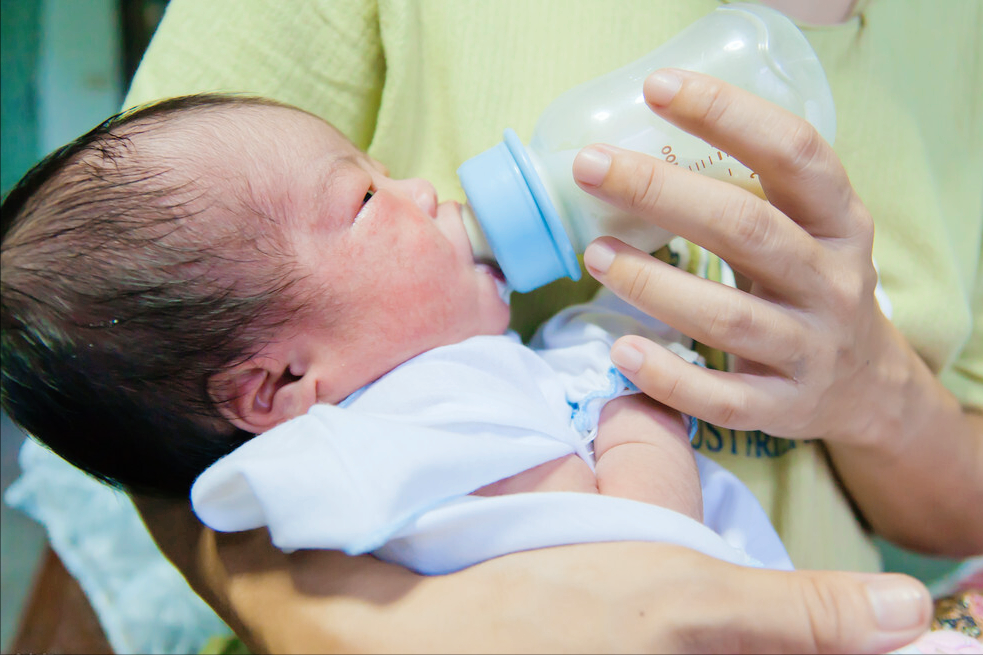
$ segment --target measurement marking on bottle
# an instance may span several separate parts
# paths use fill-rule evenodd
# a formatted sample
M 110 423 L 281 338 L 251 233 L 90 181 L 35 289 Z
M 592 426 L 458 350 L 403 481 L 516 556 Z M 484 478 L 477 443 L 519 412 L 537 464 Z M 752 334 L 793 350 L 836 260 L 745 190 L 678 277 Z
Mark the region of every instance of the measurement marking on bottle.
M 694 172 L 699 172 L 708 168 L 716 164 L 712 153 L 706 157 L 696 160 L 691 160 L 691 164 L 687 164 L 687 169 Z M 665 157 L 665 161 L 674 165 L 681 165 L 671 145 L 666 145 L 661 148 L 662 153 Z M 717 161 L 722 162 L 726 156 L 728 159 L 732 159 L 731 155 L 725 153 L 720 150 L 716 150 Z M 735 174 L 732 167 L 728 167 L 727 172 L 729 177 L 741 177 L 743 174 L 739 168 L 738 174 Z M 752 171 L 747 171 L 749 179 L 756 179 L 757 175 Z

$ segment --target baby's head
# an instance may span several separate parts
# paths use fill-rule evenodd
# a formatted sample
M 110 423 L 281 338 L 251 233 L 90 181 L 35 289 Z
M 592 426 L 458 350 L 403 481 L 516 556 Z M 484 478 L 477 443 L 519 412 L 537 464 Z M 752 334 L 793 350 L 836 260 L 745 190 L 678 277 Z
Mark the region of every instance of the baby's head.
M 437 204 L 433 187 L 422 180 L 395 180 L 324 121 L 299 110 L 256 98 L 197 96 L 171 100 L 112 119 L 42 161 L 5 199 L 2 211 L 2 401 L 11 418 L 60 455 L 103 480 L 137 491 L 185 495 L 197 473 L 252 436 L 302 413 L 316 402 L 335 403 L 419 352 L 477 335 L 504 332 L 509 317 L 490 269 L 474 263 L 456 202 Z

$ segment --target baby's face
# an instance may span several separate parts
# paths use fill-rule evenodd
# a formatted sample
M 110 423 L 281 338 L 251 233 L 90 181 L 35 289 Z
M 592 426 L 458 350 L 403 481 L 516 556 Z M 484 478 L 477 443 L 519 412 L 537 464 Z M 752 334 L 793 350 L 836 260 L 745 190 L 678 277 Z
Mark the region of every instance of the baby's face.
M 313 290 L 314 313 L 301 325 L 288 327 L 283 339 L 315 336 L 323 351 L 312 359 L 324 366 L 324 384 L 319 387 L 318 402 L 336 402 L 409 358 L 434 347 L 454 343 L 476 335 L 504 333 L 508 326 L 509 310 L 498 291 L 498 273 L 474 261 L 457 202 L 438 202 L 433 185 L 421 179 L 391 180 L 383 166 L 368 157 L 324 121 L 303 112 L 276 107 L 236 110 L 236 123 L 225 135 L 222 121 L 210 132 L 230 150 L 227 161 L 244 163 L 236 173 L 246 176 L 250 200 L 279 225 L 299 260 L 305 290 Z

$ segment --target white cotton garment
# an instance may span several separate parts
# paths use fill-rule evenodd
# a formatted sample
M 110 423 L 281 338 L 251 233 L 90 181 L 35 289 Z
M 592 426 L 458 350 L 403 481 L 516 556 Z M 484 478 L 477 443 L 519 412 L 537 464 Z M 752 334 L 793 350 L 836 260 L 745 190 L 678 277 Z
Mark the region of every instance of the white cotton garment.
M 514 334 L 476 337 L 421 354 L 354 394 L 340 406 L 316 405 L 309 412 L 252 439 L 205 471 L 192 486 L 192 503 L 199 518 L 212 529 L 225 532 L 268 527 L 273 543 L 281 549 L 326 548 L 353 554 L 369 553 L 425 574 L 449 573 L 496 556 L 527 549 L 583 542 L 638 540 L 672 542 L 736 564 L 788 569 L 793 567 L 769 520 L 749 490 L 732 474 L 697 453 L 704 498 L 704 524 L 662 507 L 621 498 L 569 492 L 541 492 L 482 497 L 468 495 L 479 488 L 564 455 L 577 454 L 593 465 L 590 444 L 596 425 L 573 424 L 577 406 L 590 406 L 594 421 L 603 403 L 580 403 L 601 388 L 612 397 L 634 391 L 622 387 L 610 389 L 609 345 L 627 331 L 666 341 L 667 331 L 630 317 L 611 295 L 594 302 L 562 312 L 537 335 L 536 350 L 523 345 Z

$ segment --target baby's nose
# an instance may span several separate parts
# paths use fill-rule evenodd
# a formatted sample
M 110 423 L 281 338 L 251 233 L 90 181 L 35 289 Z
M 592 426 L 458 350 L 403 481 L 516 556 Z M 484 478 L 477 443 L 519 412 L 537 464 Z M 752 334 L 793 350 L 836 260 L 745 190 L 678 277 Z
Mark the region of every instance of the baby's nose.
M 425 212 L 433 218 L 436 218 L 437 198 L 436 190 L 430 182 L 421 178 L 412 178 L 399 181 L 403 192 L 409 197 Z

